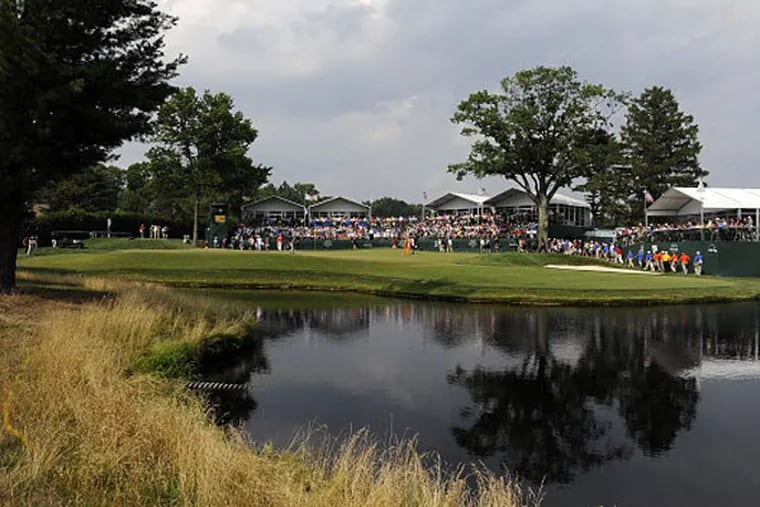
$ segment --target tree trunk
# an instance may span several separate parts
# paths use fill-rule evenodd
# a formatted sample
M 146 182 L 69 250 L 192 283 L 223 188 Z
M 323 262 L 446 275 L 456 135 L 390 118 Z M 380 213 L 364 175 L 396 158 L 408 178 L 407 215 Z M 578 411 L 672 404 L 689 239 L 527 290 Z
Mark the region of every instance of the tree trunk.
M 20 221 L 16 220 L 13 216 L 0 216 L 0 294 L 9 294 L 15 290 L 16 280 L 16 265 L 18 250 L 18 235 L 20 227 Z
M 538 243 L 537 252 L 548 252 L 548 233 L 549 226 L 548 213 L 549 201 L 548 196 L 544 193 L 539 193 L 537 206 L 538 210 Z
M 199 213 L 200 191 L 196 190 L 195 194 L 194 209 L 194 214 L 193 237 L 193 246 L 198 246 L 198 219 Z

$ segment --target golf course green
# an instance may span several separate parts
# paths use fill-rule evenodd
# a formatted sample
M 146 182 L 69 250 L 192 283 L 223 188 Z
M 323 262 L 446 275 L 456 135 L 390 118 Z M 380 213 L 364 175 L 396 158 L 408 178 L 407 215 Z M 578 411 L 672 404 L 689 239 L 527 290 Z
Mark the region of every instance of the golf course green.
M 179 241 L 151 240 L 100 240 L 88 241 L 88 249 L 82 251 L 41 249 L 39 255 L 18 257 L 22 281 L 25 273 L 73 274 L 154 283 L 177 287 L 343 291 L 402 297 L 456 301 L 541 305 L 613 305 L 743 301 L 760 298 L 760 279 L 701 277 L 672 274 L 644 275 L 631 271 L 602 272 L 568 269 L 553 269 L 548 265 L 594 266 L 613 267 L 609 263 L 595 259 L 547 254 L 486 254 L 419 252 L 414 255 L 404 255 L 399 249 L 366 249 L 321 252 L 297 251 L 294 256 L 284 252 L 261 252 L 183 248 Z

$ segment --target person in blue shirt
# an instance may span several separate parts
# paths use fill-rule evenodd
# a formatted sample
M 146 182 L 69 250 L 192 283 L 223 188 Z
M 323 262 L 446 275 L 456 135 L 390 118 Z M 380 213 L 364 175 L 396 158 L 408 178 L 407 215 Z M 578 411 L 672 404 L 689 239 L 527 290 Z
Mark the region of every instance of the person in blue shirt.
M 653 260 L 653 255 L 650 249 L 646 254 L 645 259 L 646 259 L 645 270 L 655 271 L 655 268 Z
M 702 272 L 703 261 L 704 261 L 703 257 L 700 251 L 697 251 L 694 257 L 693 262 L 694 271 L 696 276 L 701 276 Z
M 633 251 L 629 250 L 626 256 L 627 266 L 631 268 L 635 267 L 634 266 L 634 256 Z
M 644 249 L 640 249 L 637 254 L 637 261 L 640 269 L 644 269 L 645 267 L 645 254 L 643 250 Z

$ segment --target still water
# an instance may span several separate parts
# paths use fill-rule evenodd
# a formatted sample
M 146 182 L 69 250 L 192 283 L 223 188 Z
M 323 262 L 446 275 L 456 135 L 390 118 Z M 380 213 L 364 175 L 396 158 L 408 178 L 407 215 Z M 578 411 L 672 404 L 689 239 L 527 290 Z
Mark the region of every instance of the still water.
M 367 426 L 377 435 L 417 435 L 422 450 L 436 450 L 448 464 L 479 461 L 495 472 L 508 468 L 534 484 L 544 483 L 544 506 L 575 505 L 665 506 L 684 505 L 755 505 L 760 499 L 760 368 L 758 338 L 760 307 L 756 304 L 602 309 L 556 308 L 515 308 L 308 295 L 287 298 L 262 293 L 243 295 L 224 294 L 256 312 L 261 323 L 259 347 L 211 374 L 215 379 L 250 383 L 246 394 L 225 394 L 217 400 L 226 420 L 242 424 L 256 441 L 287 445 L 306 425 L 324 425 L 333 436 Z

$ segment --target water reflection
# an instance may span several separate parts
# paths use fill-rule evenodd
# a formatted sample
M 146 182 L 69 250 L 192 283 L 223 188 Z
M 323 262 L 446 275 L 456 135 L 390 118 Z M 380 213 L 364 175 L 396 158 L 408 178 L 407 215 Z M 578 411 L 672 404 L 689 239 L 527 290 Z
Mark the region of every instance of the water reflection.
M 227 358 L 218 358 L 213 362 L 199 365 L 199 370 L 202 377 L 209 381 L 242 384 L 248 383 L 253 375 L 269 373 L 270 369 L 269 362 L 264 352 L 264 344 L 262 335 L 258 330 L 248 342 L 241 355 Z M 239 426 L 251 418 L 258 405 L 250 389 L 242 391 L 238 390 L 230 391 L 209 391 L 204 393 L 209 406 L 212 418 L 220 425 L 228 425 Z
M 472 404 L 462 409 L 463 423 L 451 429 L 457 442 L 478 457 L 502 453 L 504 465 L 530 479 L 567 482 L 579 472 L 613 459 L 620 459 L 632 454 L 629 442 L 614 432 L 614 420 L 603 407 L 617 411 L 624 421 L 627 433 L 645 454 L 656 454 L 670 449 L 679 431 L 689 427 L 695 416 L 698 396 L 696 379 L 673 377 L 645 352 L 642 342 L 631 342 L 629 337 L 611 336 L 588 340 L 581 356 L 573 364 L 554 355 L 546 339 L 539 334 L 534 352 L 526 355 L 520 365 L 500 370 L 493 370 L 477 367 L 471 371 L 459 369 L 449 376 L 449 382 L 466 387 L 472 398 Z
M 223 421 L 246 421 L 255 438 L 264 441 L 291 428 L 295 430 L 328 413 L 331 424 L 363 427 L 394 413 L 398 425 L 418 435 L 422 446 L 439 451 L 449 461 L 479 458 L 495 469 L 501 464 L 532 480 L 566 484 L 585 471 L 637 455 L 664 457 L 696 422 L 702 381 L 741 374 L 758 378 L 758 306 L 754 304 L 624 309 L 509 308 L 403 302 L 360 304 L 347 303 L 315 308 L 258 308 L 262 346 L 219 374 L 227 381 L 255 380 L 257 402 L 250 393 L 239 399 L 216 399 Z M 259 406 L 266 414 L 256 416 Z

